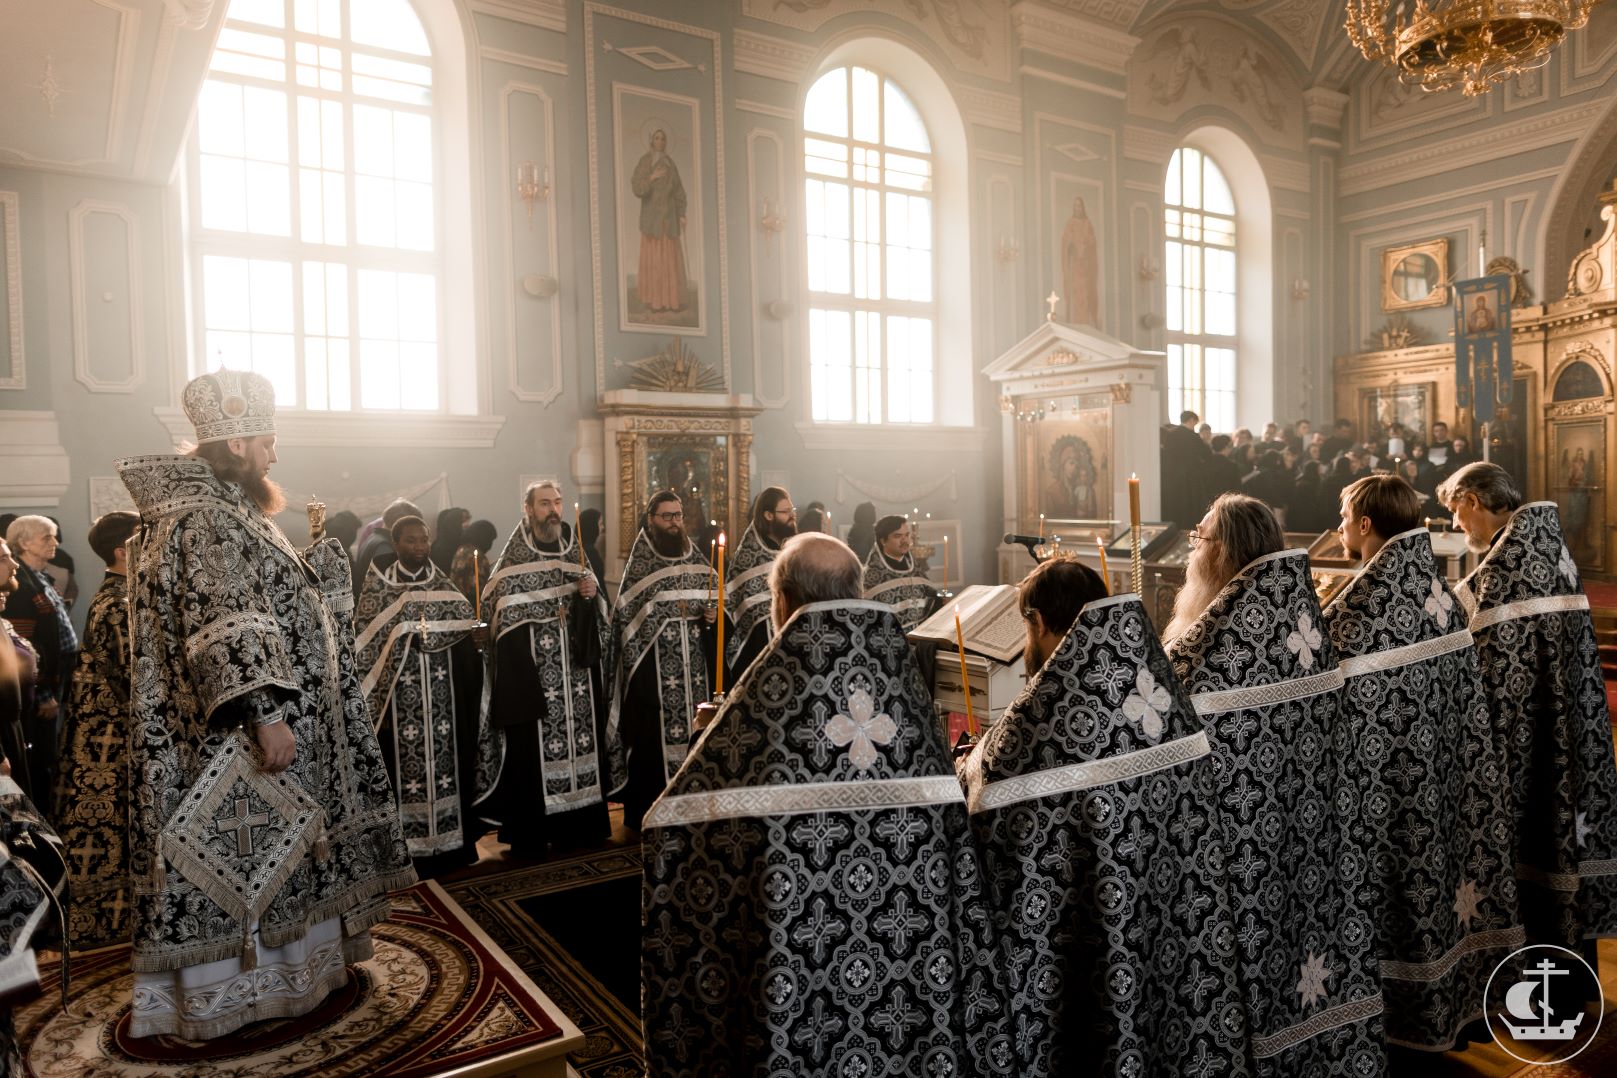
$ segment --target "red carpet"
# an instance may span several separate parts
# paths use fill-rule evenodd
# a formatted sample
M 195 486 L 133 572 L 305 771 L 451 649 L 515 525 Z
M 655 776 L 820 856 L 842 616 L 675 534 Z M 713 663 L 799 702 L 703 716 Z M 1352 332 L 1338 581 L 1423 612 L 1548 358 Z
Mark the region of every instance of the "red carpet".
M 504 1074 L 498 1062 L 542 1043 L 564 1038 L 572 1025 L 548 1010 L 533 984 L 434 882 L 424 882 L 394 895 L 391 919 L 372 930 L 375 957 L 350 969 L 350 980 L 313 1013 L 298 1018 L 255 1023 L 229 1036 L 199 1043 L 170 1037 L 132 1038 L 127 1034 L 132 980 L 128 945 L 104 949 L 73 960 L 68 1011 L 60 1009 L 56 963 L 42 958 L 43 997 L 15 1012 L 17 1039 L 29 1075 L 46 1078 L 87 1075 L 138 1078 L 186 1078 L 206 1074 L 227 1074 L 239 1078 L 420 1078 L 482 1066 Z

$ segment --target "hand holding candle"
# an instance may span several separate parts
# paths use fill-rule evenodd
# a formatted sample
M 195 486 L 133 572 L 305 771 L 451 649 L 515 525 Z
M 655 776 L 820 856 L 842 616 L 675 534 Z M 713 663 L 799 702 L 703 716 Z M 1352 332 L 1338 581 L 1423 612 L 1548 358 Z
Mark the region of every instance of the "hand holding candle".
M 967 731 L 974 739 L 978 732 L 971 695 L 969 676 L 961 626 L 959 604 L 955 603 L 954 616 L 963 689 L 966 701 Z

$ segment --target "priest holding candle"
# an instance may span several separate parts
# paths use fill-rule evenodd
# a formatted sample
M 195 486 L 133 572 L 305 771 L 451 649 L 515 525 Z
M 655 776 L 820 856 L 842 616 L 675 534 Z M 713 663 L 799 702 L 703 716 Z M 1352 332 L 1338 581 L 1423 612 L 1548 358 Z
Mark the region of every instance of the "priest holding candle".
M 687 533 L 679 494 L 667 489 L 652 497 L 629 554 L 612 621 L 612 702 L 606 737 L 612 760 L 611 797 L 623 801 L 625 826 L 638 830 L 646 810 L 681 766 L 694 736 L 693 721 L 697 707 L 717 691 L 716 664 L 721 653 L 716 629 L 722 618 L 714 598 L 722 593 L 717 573 Z M 720 560 L 723 540 L 714 539 L 715 562 Z

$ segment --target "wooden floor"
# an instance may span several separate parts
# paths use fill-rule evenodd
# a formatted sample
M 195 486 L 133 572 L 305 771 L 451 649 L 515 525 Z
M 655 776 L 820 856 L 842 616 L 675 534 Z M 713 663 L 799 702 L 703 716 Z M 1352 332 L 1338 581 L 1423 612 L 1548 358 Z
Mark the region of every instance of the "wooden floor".
M 1464 1051 L 1439 1054 L 1404 1051 L 1393 1054 L 1389 1074 L 1402 1078 L 1501 1078 L 1508 1075 L 1529 1078 L 1613 1078 L 1617 1071 L 1617 1014 L 1612 1013 L 1617 1007 L 1617 940 L 1601 940 L 1599 944 L 1599 974 L 1606 1000 L 1606 1015 L 1595 1041 L 1577 1057 L 1564 1064 L 1549 1066 L 1528 1064 L 1512 1057 L 1495 1044 L 1473 1044 Z M 1537 1059 L 1553 1058 L 1553 1051 L 1538 1052 Z M 1519 1050 L 1522 1055 L 1533 1057 L 1531 1050 Z

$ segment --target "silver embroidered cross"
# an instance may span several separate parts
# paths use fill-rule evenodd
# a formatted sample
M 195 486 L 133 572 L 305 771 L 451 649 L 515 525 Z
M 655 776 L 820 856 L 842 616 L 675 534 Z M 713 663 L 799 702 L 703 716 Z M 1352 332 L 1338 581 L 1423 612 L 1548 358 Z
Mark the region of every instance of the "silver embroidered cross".
M 1446 630 L 1454 604 L 1454 600 L 1444 588 L 1440 580 L 1434 578 L 1431 583 L 1431 595 L 1425 600 L 1424 607 L 1425 611 L 1436 621 L 1440 629 Z
M 1134 690 L 1123 703 L 1122 709 L 1125 716 L 1140 725 L 1146 736 L 1154 740 L 1160 736 L 1163 728 L 1163 716 L 1172 705 L 1172 696 L 1166 688 L 1157 683 L 1149 669 L 1143 666 L 1138 671 Z
M 1313 625 L 1311 617 L 1308 613 L 1304 613 L 1299 617 L 1298 628 L 1289 634 L 1286 640 L 1287 649 L 1297 655 L 1301 667 L 1305 670 L 1311 670 L 1314 664 L 1314 649 L 1321 647 L 1322 639 L 1320 631 Z
M 890 744 L 897 731 L 896 725 L 888 714 L 875 714 L 875 702 L 867 691 L 861 688 L 854 690 L 847 702 L 847 714 L 837 714 L 825 724 L 824 733 L 837 747 L 850 746 L 849 753 L 852 763 L 861 770 L 871 768 L 879 757 L 874 746 Z

